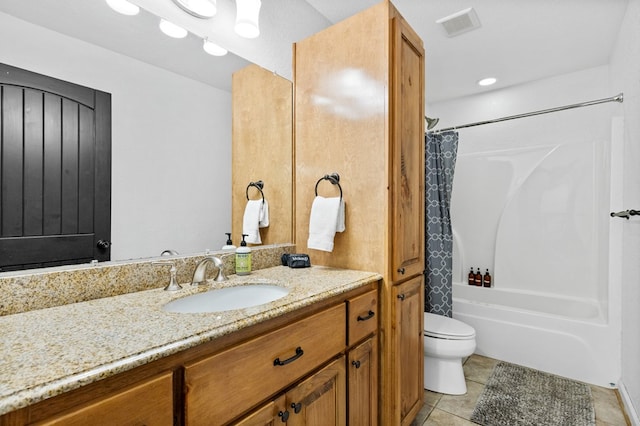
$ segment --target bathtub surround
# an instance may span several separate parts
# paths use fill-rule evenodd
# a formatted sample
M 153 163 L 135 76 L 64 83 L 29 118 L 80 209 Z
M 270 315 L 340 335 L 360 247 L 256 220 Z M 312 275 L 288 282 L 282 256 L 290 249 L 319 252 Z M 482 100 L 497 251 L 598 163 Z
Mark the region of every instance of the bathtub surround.
M 429 132 L 425 137 L 425 261 L 426 268 L 425 295 L 425 312 L 433 313 L 452 317 L 452 260 L 453 242 L 450 212 L 451 197 L 458 144 L 458 133 L 450 131 L 443 133 L 435 133 Z
M 478 334 L 476 353 L 605 387 L 616 387 L 620 377 L 620 280 L 609 280 L 609 238 L 612 147 L 616 145 L 611 119 L 628 102 L 628 91 L 623 87 L 609 87 L 609 67 L 601 66 L 431 106 L 430 114 L 439 116 L 443 125 L 473 122 L 592 99 L 601 99 L 618 92 L 625 92 L 625 102 L 602 104 L 460 130 L 461 135 L 451 207 L 454 241 L 454 316 L 475 328 Z M 494 287 L 480 289 L 466 284 L 469 265 L 490 268 Z M 548 313 L 553 306 L 568 307 Z
M 165 265 L 156 265 L 152 263 L 160 258 L 151 258 L 142 260 L 79 265 L 39 270 L 35 273 L 28 271 L 5 273 L 0 279 L 0 291 L 3 296 L 0 302 L 0 316 L 8 315 L 130 293 L 165 287 L 169 281 L 169 267 Z M 228 276 L 235 273 L 235 251 L 216 251 L 208 254 L 201 253 L 179 256 L 163 256 L 161 261 L 174 261 L 177 269 L 177 282 L 181 284 L 190 283 L 196 264 L 206 256 L 217 256 L 224 262 L 224 274 Z M 281 264 L 280 258 L 283 253 L 293 253 L 295 245 L 287 244 L 252 247 L 252 265 L 254 270 L 264 269 Z M 214 268 L 209 268 L 207 278 L 213 278 Z
M 517 424 L 528 425 L 552 425 L 595 426 L 595 413 L 590 389 L 588 385 L 517 365 L 500 361 L 495 367 L 472 413 L 471 420 L 481 425 L 494 426 L 508 426 Z

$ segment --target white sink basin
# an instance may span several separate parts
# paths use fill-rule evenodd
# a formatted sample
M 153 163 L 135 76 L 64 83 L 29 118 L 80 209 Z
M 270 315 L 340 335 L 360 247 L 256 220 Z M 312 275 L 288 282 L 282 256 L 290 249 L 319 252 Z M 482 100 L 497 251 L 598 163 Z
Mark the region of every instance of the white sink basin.
M 290 289 L 274 285 L 256 284 L 249 284 L 223 288 L 196 294 L 179 299 L 174 300 L 164 305 L 162 309 L 169 312 L 182 313 L 203 313 L 220 312 L 251 307 L 271 302 L 286 296 L 290 291 Z

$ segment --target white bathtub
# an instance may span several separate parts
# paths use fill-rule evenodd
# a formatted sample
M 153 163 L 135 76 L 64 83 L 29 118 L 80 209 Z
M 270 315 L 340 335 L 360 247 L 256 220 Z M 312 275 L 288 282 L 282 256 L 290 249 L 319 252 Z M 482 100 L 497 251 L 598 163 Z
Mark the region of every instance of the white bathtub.
M 475 287 L 460 283 L 453 283 L 453 316 L 476 329 L 477 354 L 526 366 L 581 381 L 605 387 L 615 387 L 619 378 L 617 352 L 620 337 L 608 323 L 607 314 L 596 301 L 508 289 Z

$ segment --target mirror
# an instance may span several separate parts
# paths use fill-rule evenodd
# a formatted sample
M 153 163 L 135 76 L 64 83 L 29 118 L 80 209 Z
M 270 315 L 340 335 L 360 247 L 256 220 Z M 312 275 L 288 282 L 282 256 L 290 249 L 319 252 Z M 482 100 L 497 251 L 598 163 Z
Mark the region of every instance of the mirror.
M 267 209 L 269 221 L 267 227 L 259 227 L 258 217 L 247 215 L 249 232 L 260 238 L 247 240 L 262 244 L 272 244 L 293 242 L 293 125 L 293 87 L 290 81 L 256 65 L 250 65 L 234 73 L 232 96 L 233 100 L 232 153 L 233 162 L 232 181 L 232 235 L 236 238 L 233 242 L 238 246 L 242 234 L 245 212 L 248 207 L 248 200 L 264 200 L 260 208 Z M 262 183 L 257 185 L 250 185 L 258 181 Z M 253 222 L 248 218 L 253 217 Z
M 125 260 L 157 256 L 164 250 L 172 249 L 184 254 L 220 249 L 226 241 L 224 233 L 231 231 L 231 178 L 232 102 L 231 87 L 232 73 L 251 65 L 246 60 L 232 55 L 224 59 L 224 66 L 217 63 L 218 58 L 202 54 L 200 73 L 226 73 L 215 78 L 226 80 L 226 87 L 218 88 L 175 73 L 103 48 L 98 45 L 67 36 L 2 12 L 13 5 L 10 0 L 0 8 L 0 49 L 4 52 L 3 61 L 14 66 L 101 90 L 112 94 L 112 260 Z M 200 39 L 172 41 L 158 32 L 155 54 L 175 55 L 179 61 L 182 50 L 191 49 L 201 53 Z M 268 176 L 260 172 L 267 184 L 267 191 L 285 187 L 279 184 L 275 175 Z M 279 237 L 271 228 L 265 242 L 290 242 L 290 238 Z M 272 208 L 283 207 L 290 211 L 286 202 L 272 204 Z M 251 98 L 254 102 L 259 91 L 255 86 Z M 291 136 L 290 113 L 286 132 Z M 234 229 L 234 243 L 240 242 Z M 269 74 L 290 84 L 287 79 Z M 105 4 L 103 13 L 110 13 Z M 116 14 L 115 19 L 126 20 Z M 89 7 L 82 2 L 78 7 Z M 148 51 L 140 56 L 154 54 Z

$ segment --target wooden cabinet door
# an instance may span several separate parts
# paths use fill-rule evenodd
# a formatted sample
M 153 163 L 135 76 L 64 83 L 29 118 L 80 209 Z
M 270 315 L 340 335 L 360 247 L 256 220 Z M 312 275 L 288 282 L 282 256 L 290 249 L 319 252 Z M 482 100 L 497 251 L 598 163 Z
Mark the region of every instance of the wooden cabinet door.
M 424 176 L 425 170 L 424 137 L 424 51 L 421 40 L 402 18 L 397 17 L 393 19 L 392 65 L 393 69 L 391 88 L 392 131 L 391 152 L 392 187 L 391 244 L 391 274 L 393 282 L 423 273 L 424 267 Z
M 394 287 L 392 291 L 395 300 L 393 313 L 396 326 L 392 336 L 395 356 L 392 363 L 394 374 L 398 381 L 396 388 L 399 392 L 397 401 L 400 409 L 400 424 L 409 424 L 422 405 L 423 393 L 423 321 L 424 299 L 423 276 L 421 275 Z
M 272 426 L 279 425 L 286 422 L 292 410 L 286 410 L 285 397 L 283 394 L 279 398 L 264 405 L 237 422 L 231 424 L 235 426 Z
M 345 360 L 344 355 L 307 379 L 286 393 L 286 406 L 290 413 L 287 425 L 292 426 L 306 425 L 311 426 L 340 426 L 346 425 L 346 391 Z
M 128 389 L 105 398 L 95 401 L 88 405 L 35 424 L 39 426 L 52 426 L 117 425 L 128 426 L 149 425 L 170 426 L 174 425 L 173 408 L 173 372 L 167 372 L 136 385 Z
M 378 380 L 377 337 L 375 335 L 349 352 L 347 364 L 348 378 L 348 424 L 351 426 L 376 426 L 378 423 Z
M 225 424 L 241 415 L 267 398 L 279 392 L 317 368 L 344 350 L 346 338 L 346 310 L 344 305 L 340 304 L 238 345 L 229 348 L 219 353 L 185 365 L 185 409 L 186 423 L 190 426 L 220 424 Z M 225 403 L 211 403 L 216 398 Z

